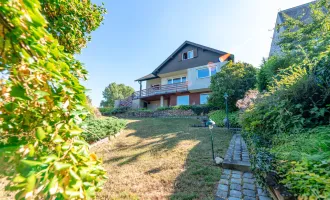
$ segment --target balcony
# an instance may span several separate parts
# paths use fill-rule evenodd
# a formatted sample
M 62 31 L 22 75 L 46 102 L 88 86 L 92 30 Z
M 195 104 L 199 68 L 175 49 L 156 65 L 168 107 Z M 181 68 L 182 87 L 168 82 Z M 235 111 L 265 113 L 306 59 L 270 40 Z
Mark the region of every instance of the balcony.
M 182 92 L 188 91 L 188 82 L 180 82 L 182 83 L 169 84 L 156 86 L 139 91 L 134 92 L 132 96 L 134 98 L 132 99 L 137 99 L 154 96 L 159 95 L 169 94 L 173 93 Z

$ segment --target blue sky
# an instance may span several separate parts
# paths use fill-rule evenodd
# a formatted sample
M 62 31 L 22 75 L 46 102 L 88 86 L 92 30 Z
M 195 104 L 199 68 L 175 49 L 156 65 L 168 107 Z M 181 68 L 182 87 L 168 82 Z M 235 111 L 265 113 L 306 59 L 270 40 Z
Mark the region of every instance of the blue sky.
M 93 105 L 98 106 L 102 98 L 102 92 L 106 86 L 113 82 L 129 85 L 138 91 L 139 85 L 135 80 L 151 72 L 158 66 L 178 47 L 186 40 L 235 54 L 236 61 L 242 61 L 250 63 L 258 67 L 263 57 L 268 57 L 269 50 L 277 13 L 279 11 L 309 2 L 310 0 L 237 0 L 228 1 L 220 0 L 165 0 L 161 1 L 155 0 L 91 0 L 97 4 L 105 3 L 108 13 L 105 17 L 104 24 L 99 29 L 92 33 L 92 40 L 77 58 L 84 63 L 89 73 L 89 80 L 81 83 L 91 90 L 87 93 L 92 99 Z

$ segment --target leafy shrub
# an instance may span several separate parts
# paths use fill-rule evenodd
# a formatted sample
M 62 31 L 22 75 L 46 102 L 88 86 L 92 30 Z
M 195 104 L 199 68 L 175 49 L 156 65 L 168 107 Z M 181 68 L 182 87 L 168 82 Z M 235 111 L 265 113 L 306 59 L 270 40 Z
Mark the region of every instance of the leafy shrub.
M 264 61 L 262 65 L 261 64 L 260 69 L 257 74 L 257 86 L 259 91 L 261 92 L 265 90 L 268 90 L 268 88 L 272 83 L 274 79 L 281 69 L 284 69 L 289 67 L 292 63 L 291 56 L 281 56 L 283 57 L 277 56 L 273 56 L 268 59 L 269 60 Z
M 108 107 L 100 107 L 98 108 L 102 115 L 106 115 L 110 113 L 113 109 L 114 108 Z
M 225 126 L 223 122 L 223 121 L 226 117 L 226 112 L 223 110 L 217 110 L 212 112 L 208 115 L 210 119 L 212 119 L 216 124 L 216 125 L 220 127 L 224 127 Z M 230 127 L 241 127 L 241 125 L 239 123 L 239 115 L 237 111 L 235 112 L 228 113 L 229 123 L 230 121 Z
M 247 91 L 255 87 L 256 83 L 256 77 L 257 69 L 252 66 L 252 65 L 245 63 L 238 62 L 238 63 L 229 62 L 228 64 L 222 67 L 221 71 L 211 78 L 211 83 L 210 87 L 212 92 L 208 100 L 210 105 L 221 108 L 221 109 L 225 109 L 225 103 L 224 94 L 226 93 L 229 95 L 228 100 L 228 105 L 231 110 L 237 110 L 236 104 L 237 100 L 242 99 Z
M 120 107 L 112 109 L 108 114 L 105 115 L 112 115 L 125 113 L 129 111 L 130 110 L 132 109 L 129 107 Z
M 127 122 L 126 120 L 120 119 L 113 117 L 105 117 L 107 118 L 95 119 L 90 119 L 86 120 L 84 126 L 86 127 L 85 130 L 82 135 L 87 142 L 91 143 L 99 140 L 117 133 L 121 130 L 126 126 Z

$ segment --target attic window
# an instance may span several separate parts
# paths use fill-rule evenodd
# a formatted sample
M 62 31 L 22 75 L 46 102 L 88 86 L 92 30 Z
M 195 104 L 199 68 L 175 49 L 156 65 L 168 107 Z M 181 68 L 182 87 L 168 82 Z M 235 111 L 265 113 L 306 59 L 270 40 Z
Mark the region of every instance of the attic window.
M 192 49 L 191 51 L 186 52 L 182 54 L 182 60 L 192 59 L 194 57 L 194 53 Z

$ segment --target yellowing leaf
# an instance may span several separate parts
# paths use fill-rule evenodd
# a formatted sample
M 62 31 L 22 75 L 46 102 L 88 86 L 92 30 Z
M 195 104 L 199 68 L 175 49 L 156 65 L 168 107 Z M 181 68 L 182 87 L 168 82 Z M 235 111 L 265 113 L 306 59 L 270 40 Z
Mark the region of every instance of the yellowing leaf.
M 38 140 L 43 141 L 41 140 L 45 139 L 46 135 L 45 131 L 41 128 L 43 127 L 38 127 L 36 132 L 36 136 Z

